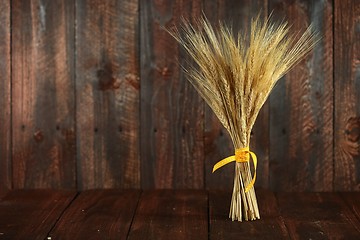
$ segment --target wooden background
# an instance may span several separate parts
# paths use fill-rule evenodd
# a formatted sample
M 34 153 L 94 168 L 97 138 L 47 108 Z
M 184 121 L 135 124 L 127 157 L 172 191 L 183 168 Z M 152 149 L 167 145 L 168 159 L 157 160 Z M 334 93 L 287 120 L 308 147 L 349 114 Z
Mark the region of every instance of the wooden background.
M 252 134 L 251 147 L 258 155 L 259 161 L 257 186 L 278 191 L 359 191 L 360 185 L 360 0 L 255 0 L 152 0 L 35 0 L 31 1 L 11 0 L 0 0 L 0 193 L 13 188 L 69 188 L 76 189 L 107 188 L 160 188 L 231 189 L 234 166 L 227 166 L 211 175 L 212 164 L 234 152 L 228 136 L 216 118 L 187 81 L 178 64 L 186 59 L 184 52 L 162 28 L 178 25 L 182 16 L 191 21 L 197 18 L 204 12 L 213 23 L 223 20 L 233 24 L 235 29 L 247 28 L 250 18 L 262 10 L 264 15 L 273 11 L 276 19 L 286 18 L 293 26 L 293 30 L 303 30 L 311 21 L 322 36 L 321 42 L 310 55 L 280 81 L 260 113 Z

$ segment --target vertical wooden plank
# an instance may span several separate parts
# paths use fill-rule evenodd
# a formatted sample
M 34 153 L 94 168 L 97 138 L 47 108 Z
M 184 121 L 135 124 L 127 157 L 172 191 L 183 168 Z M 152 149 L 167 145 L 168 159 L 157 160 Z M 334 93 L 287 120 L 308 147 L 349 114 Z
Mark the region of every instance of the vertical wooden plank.
M 75 197 L 77 193 L 74 191 L 60 190 L 15 190 L 9 192 L 0 202 L 0 239 L 33 239 L 40 240 L 47 239 L 47 235 L 61 215 Z
M 191 85 L 185 78 L 184 74 L 179 65 L 185 63 L 185 55 L 180 54 L 181 50 L 176 42 L 162 27 L 170 28 L 175 25 L 179 27 L 181 17 L 191 20 L 199 18 L 201 11 L 201 1 L 180 0 L 164 1 L 149 1 L 141 0 L 140 16 L 141 26 L 141 51 L 142 55 L 141 62 L 141 160 L 142 188 L 202 188 L 204 184 L 203 129 L 203 102 Z
M 83 192 L 74 200 L 49 234 L 50 239 L 122 239 L 126 240 L 131 225 L 140 194 L 140 190 L 90 190 Z
M 16 1 L 12 2 L 12 67 L 13 79 L 12 83 L 13 129 L 13 179 L 15 188 L 57 188 L 62 187 L 71 188 L 75 187 L 75 139 L 74 106 L 74 8 L 73 1 L 46 1 L 42 0 L 30 1 Z
M 211 189 L 232 189 L 233 185 L 234 169 L 234 165 L 230 164 L 212 175 L 212 168 L 215 163 L 226 157 L 234 154 L 234 148 L 228 134 L 210 108 L 206 105 L 205 116 L 205 164 L 206 188 Z M 206 15 L 213 24 L 217 24 L 219 20 L 223 21 L 232 26 L 235 33 L 242 31 L 248 32 L 250 22 L 252 18 L 257 16 L 261 12 L 264 17 L 267 13 L 267 1 L 256 1 L 244 0 L 238 1 L 222 0 L 216 1 L 206 1 L 204 5 L 204 10 Z M 256 187 L 268 187 L 269 138 L 269 120 L 268 103 L 266 102 L 259 114 L 253 129 L 250 142 L 250 148 L 256 153 L 259 160 L 259 165 L 258 169 Z
M 187 240 L 190 239 L 203 240 L 208 239 L 208 217 L 207 194 L 205 191 L 197 190 L 157 190 L 153 191 L 146 191 L 141 195 L 137 210 L 129 233 L 128 240 L 141 240 L 146 239 L 150 240 L 167 239 Z
M 138 39 L 137 35 L 138 23 L 138 0 L 124 1 L 76 0 L 76 99 L 77 109 L 76 113 L 78 145 L 78 184 L 80 189 L 122 187 L 136 188 L 140 186 L 139 133 L 139 80 Z
M 338 191 L 360 191 L 360 1 L 356 0 L 348 0 L 344 1 L 336 0 L 334 10 L 335 25 L 334 30 L 334 56 L 335 96 L 335 111 L 334 138 L 335 144 L 334 148 L 335 154 L 335 171 L 334 188 Z
M 269 9 L 274 10 L 274 19 L 282 20 L 283 16 L 292 26 L 292 33 L 303 32 L 311 22 L 322 38 L 312 53 L 311 53 L 281 80 L 272 93 L 270 99 L 270 181 L 272 189 L 283 191 L 331 191 L 333 179 L 333 75 L 332 52 L 333 43 L 332 28 L 332 4 L 331 0 L 321 1 L 312 1 L 270 0 Z
M 1 108 L 0 115 L 0 196 L 9 189 L 11 188 L 11 141 L 11 99 L 10 94 L 11 90 L 10 88 L 11 84 L 10 61 L 10 0 L 0 0 L 0 23 L 1 21 L 0 30 L 0 110 Z

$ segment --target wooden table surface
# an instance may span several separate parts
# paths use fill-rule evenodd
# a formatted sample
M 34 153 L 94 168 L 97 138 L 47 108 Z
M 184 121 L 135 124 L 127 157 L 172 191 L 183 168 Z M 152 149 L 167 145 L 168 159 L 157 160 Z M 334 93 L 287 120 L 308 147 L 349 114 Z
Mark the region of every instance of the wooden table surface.
M 249 222 L 233 222 L 227 218 L 230 201 L 231 193 L 222 191 L 184 190 L 154 190 L 150 191 L 130 190 L 92 190 L 81 192 L 62 190 L 12 190 L 0 199 L 0 239 L 137 239 L 141 240 L 148 239 L 197 239 L 225 240 L 238 239 L 360 239 L 360 193 L 276 193 L 266 190 L 257 189 L 258 200 L 261 216 L 260 220 Z

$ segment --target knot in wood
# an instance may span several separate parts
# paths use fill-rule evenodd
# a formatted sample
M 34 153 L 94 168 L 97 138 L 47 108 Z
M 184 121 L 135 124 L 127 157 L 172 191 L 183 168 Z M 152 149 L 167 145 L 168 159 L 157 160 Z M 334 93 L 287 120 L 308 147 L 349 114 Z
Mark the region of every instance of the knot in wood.
M 42 132 L 42 131 L 39 130 L 34 133 L 34 138 L 36 142 L 42 142 L 44 140 L 44 136 Z

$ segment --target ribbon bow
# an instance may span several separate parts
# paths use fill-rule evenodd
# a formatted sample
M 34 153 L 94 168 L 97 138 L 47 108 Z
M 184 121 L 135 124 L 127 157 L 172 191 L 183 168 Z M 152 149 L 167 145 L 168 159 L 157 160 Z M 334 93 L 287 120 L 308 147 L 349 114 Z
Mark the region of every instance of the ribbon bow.
M 249 147 L 244 147 L 246 148 L 240 148 L 235 150 L 235 155 L 230 156 L 218 162 L 214 165 L 212 173 L 213 172 L 214 172 L 218 169 L 229 163 L 234 161 L 239 162 L 249 162 L 250 160 L 250 155 L 252 159 L 254 164 L 254 176 L 250 183 L 246 186 L 245 191 L 246 192 L 248 192 L 254 185 L 256 178 L 257 158 L 254 152 L 249 151 Z

